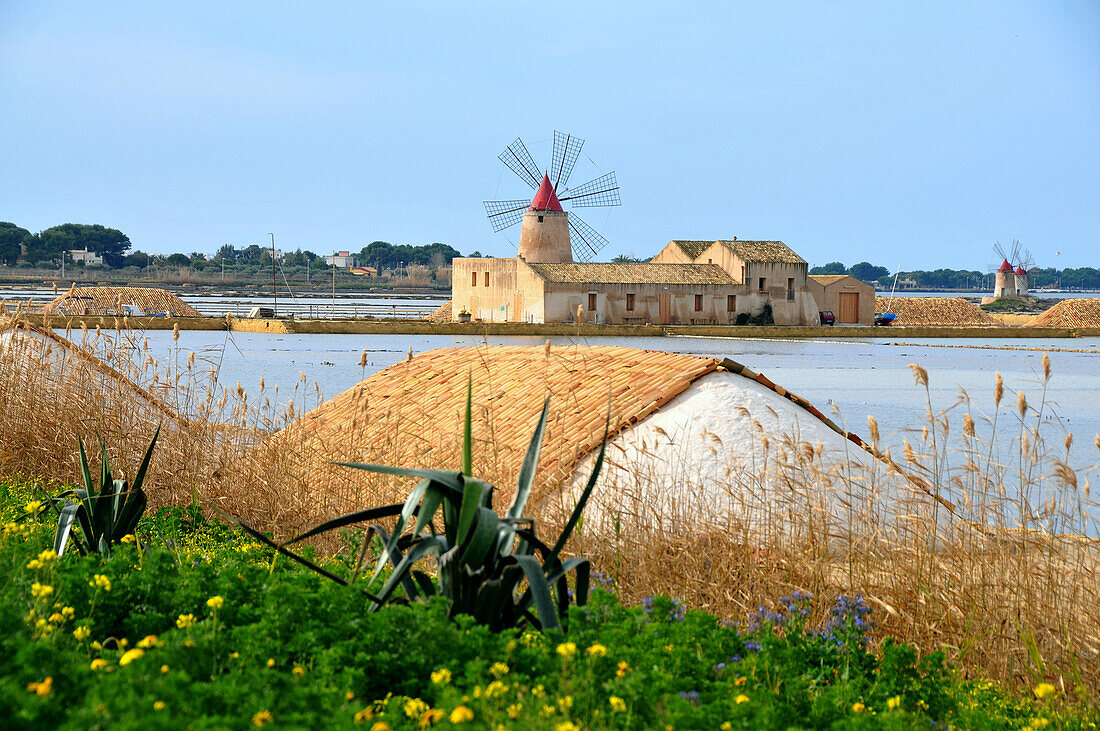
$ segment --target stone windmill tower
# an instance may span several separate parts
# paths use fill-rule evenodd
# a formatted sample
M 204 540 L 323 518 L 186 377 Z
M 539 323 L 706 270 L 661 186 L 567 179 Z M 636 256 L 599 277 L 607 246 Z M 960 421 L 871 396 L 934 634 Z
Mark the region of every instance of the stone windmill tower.
M 535 192 L 534 198 L 483 202 L 495 233 L 522 221 L 518 255 L 529 262 L 569 263 L 575 261 L 590 262 L 608 241 L 574 213 L 565 211 L 561 204 L 568 203 L 574 207 L 604 207 L 621 205 L 618 185 L 613 171 L 573 188 L 568 188 L 567 184 L 584 142 L 581 138 L 555 131 L 551 168 L 539 175 L 540 169 L 519 137 L 498 158 Z
M 1019 243 L 1014 241 L 1011 253 L 1006 252 L 998 242 L 994 246 L 995 253 L 1002 257 L 1002 263 L 996 272 L 993 298 L 1014 297 L 1018 295 L 1018 291 L 1016 271 L 1010 261 L 1019 261 Z

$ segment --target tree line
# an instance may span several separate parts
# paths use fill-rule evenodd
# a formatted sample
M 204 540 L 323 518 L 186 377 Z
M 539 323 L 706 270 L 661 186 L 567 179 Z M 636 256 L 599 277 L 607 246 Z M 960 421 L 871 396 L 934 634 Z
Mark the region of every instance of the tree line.
M 163 255 L 131 250 L 132 242 L 122 231 L 100 225 L 66 223 L 34 233 L 11 222 L 0 222 L 0 263 L 8 266 L 59 267 L 63 257 L 73 250 L 86 250 L 102 256 L 104 265 L 111 268 L 134 267 L 141 269 L 151 266 L 179 266 L 201 270 L 209 266 L 258 267 L 271 265 L 272 248 L 255 244 L 239 247 L 228 244 L 221 246 L 213 256 L 198 252 Z M 458 250 L 446 244 L 436 242 L 425 245 L 393 244 L 383 241 L 373 241 L 358 252 L 354 257 L 358 265 L 375 267 L 380 271 L 408 266 L 412 264 L 437 267 L 449 265 L 454 258 L 463 256 Z M 307 267 L 320 259 L 324 267 L 323 255 L 299 248 L 282 254 L 281 264 L 287 267 Z M 71 257 L 66 260 L 73 265 Z
M 963 290 L 976 289 L 992 289 L 995 274 L 973 270 L 942 269 L 902 271 L 896 275 L 899 283 L 911 283 L 923 289 Z M 1035 267 L 1028 271 L 1028 288 L 1033 289 L 1047 288 L 1100 290 L 1100 269 L 1089 267 L 1060 269 Z M 894 284 L 895 273 L 882 266 L 877 266 L 865 261 L 846 267 L 842 262 L 830 262 L 824 265 L 810 268 L 809 273 L 814 275 L 847 274 L 861 280 L 888 288 Z

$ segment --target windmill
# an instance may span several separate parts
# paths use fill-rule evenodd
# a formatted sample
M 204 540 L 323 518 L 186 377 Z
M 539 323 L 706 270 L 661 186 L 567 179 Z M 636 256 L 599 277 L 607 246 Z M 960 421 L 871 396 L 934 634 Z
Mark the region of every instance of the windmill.
M 549 170 L 541 170 L 519 137 L 499 155 L 499 159 L 536 193 L 533 199 L 484 201 L 485 210 L 495 233 L 523 221 L 518 254 L 531 262 L 589 262 L 608 244 L 607 240 L 575 213 L 565 211 L 561 205 L 566 202 L 572 207 L 605 207 L 622 205 L 614 170 L 573 188 L 566 187 L 585 140 L 555 130 L 551 164 Z
M 1007 251 L 999 242 L 994 244 L 994 251 L 1002 258 L 1002 262 L 997 269 L 993 296 L 996 298 L 1010 296 L 1027 295 L 1027 273 L 1026 268 L 1032 265 L 1030 252 L 1021 253 L 1021 246 L 1019 241 L 1013 240 L 1011 250 Z M 1015 269 L 1012 262 L 1016 262 Z

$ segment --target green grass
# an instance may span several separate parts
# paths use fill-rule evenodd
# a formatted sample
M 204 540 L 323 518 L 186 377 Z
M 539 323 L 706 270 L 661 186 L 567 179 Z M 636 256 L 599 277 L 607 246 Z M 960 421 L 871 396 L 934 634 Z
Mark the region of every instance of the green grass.
M 141 542 L 126 542 L 109 557 L 72 555 L 49 559 L 54 529 L 47 518 L 33 518 L 24 507 L 37 499 L 28 480 L 0 480 L 0 721 L 4 728 L 245 728 L 270 724 L 272 728 L 486 728 L 493 729 L 654 728 L 697 729 L 806 727 L 965 728 L 1090 727 L 1099 717 L 1083 703 L 1053 690 L 1044 698 L 1016 695 L 989 682 L 959 679 L 938 654 L 918 658 L 912 646 L 885 641 L 872 653 L 873 614 L 856 598 L 835 602 L 827 627 L 807 627 L 802 612 L 818 599 L 790 597 L 781 615 L 758 614 L 739 626 L 725 626 L 711 615 L 686 609 L 672 598 L 653 597 L 639 606 L 623 606 L 606 578 L 585 607 L 574 609 L 564 643 L 533 631 L 493 633 L 461 616 L 453 622 L 443 601 L 394 607 L 368 614 L 366 598 L 272 554 L 221 522 L 206 520 L 196 507 L 164 509 L 142 521 Z M 340 557 L 326 561 L 327 569 L 348 577 L 350 569 Z

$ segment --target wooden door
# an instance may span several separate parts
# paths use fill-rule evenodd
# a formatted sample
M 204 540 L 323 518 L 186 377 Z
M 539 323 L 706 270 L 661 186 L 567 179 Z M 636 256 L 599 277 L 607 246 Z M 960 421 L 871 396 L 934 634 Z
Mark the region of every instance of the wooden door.
M 839 292 L 839 310 L 837 316 L 839 323 L 858 323 L 859 301 L 859 292 Z
M 666 325 L 671 324 L 671 294 L 659 294 L 659 311 L 660 323 Z

